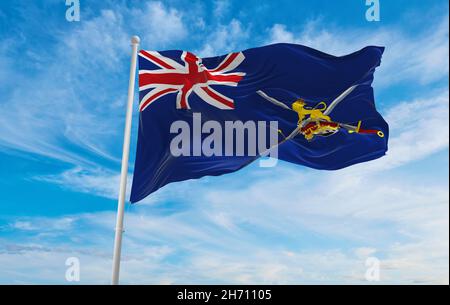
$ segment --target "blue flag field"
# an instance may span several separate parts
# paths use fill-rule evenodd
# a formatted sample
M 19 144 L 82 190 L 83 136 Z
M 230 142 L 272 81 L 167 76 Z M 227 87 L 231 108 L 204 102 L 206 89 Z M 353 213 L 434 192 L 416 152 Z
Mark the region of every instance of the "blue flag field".
M 277 159 L 321 170 L 335 170 L 381 157 L 386 153 L 389 133 L 388 125 L 376 109 L 372 85 L 375 69 L 381 62 L 384 47 L 369 46 L 349 55 L 337 57 L 300 45 L 290 44 L 275 44 L 216 57 L 200 58 L 187 51 L 139 51 L 139 68 L 140 116 L 137 149 L 131 195 L 131 202 L 137 202 L 169 183 L 208 176 L 215 176 L 236 171 L 256 160 L 262 155 L 268 155 Z

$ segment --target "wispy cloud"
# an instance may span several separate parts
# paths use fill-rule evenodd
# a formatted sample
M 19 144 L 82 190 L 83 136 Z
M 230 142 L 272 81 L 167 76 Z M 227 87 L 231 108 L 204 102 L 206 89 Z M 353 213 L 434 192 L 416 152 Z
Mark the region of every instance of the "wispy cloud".
M 225 54 L 232 51 L 236 51 L 246 47 L 247 43 L 246 41 L 250 35 L 249 29 L 245 26 L 237 19 L 233 19 L 227 24 L 221 24 L 217 25 L 215 30 L 206 37 L 205 42 L 201 47 L 196 53 L 200 56 L 205 57 L 221 55 Z
M 448 218 L 441 215 L 448 215 L 448 191 L 445 186 L 422 187 L 417 183 L 392 179 L 379 180 L 377 175 L 369 174 L 354 180 L 344 179 L 341 173 L 325 173 L 319 176 L 286 168 L 270 172 L 272 177 L 256 176 L 245 187 L 224 189 L 208 184 L 186 190 L 182 209 L 170 209 L 170 200 L 161 205 L 154 205 L 149 209 L 145 204 L 128 208 L 125 226 L 124 255 L 122 279 L 127 283 L 364 283 L 365 259 L 369 256 L 379 257 L 382 265 L 382 283 L 447 283 L 448 278 Z M 53 271 L 44 276 L 40 273 L 40 280 L 46 282 L 61 282 L 64 259 L 73 255 L 81 258 L 83 283 L 104 283 L 108 281 L 111 265 L 109 250 L 113 232 L 115 215 L 112 211 L 70 216 L 59 219 L 36 219 L 31 218 L 15 220 L 10 226 L 29 235 L 1 250 L 0 259 L 2 266 L 15 265 L 20 258 L 23 270 L 30 270 L 39 257 L 41 266 Z M 55 245 L 49 237 L 41 234 L 40 225 L 57 229 L 61 236 L 70 236 L 73 241 Z M 7 267 L 1 271 L 7 277 L 18 271 Z M 223 185 L 232 184 L 232 176 L 221 177 Z M 37 281 L 31 275 L 17 277 Z M 198 194 L 189 200 L 188 193 Z M 325 192 L 322 185 L 328 186 Z M 31 259 L 23 261 L 24 256 Z
M 132 9 L 131 14 L 134 21 L 132 26 L 137 33 L 141 33 L 142 38 L 146 43 L 146 47 L 154 46 L 163 47 L 174 43 L 184 38 L 188 35 L 188 26 L 184 21 L 182 12 L 174 8 L 169 7 L 160 2 L 148 2 L 143 5 L 143 8 L 136 9 Z
M 426 94 L 410 102 L 401 102 L 387 111 L 386 118 L 390 125 L 392 132 L 392 138 L 390 139 L 389 150 L 387 157 L 369 167 L 381 169 L 387 169 L 405 164 L 412 161 L 418 160 L 434 153 L 448 148 L 449 144 L 449 91 L 446 89 L 432 93 Z M 432 130 L 438 132 L 430 132 Z
M 145 29 L 145 38 L 152 47 L 162 47 L 185 37 L 187 31 L 180 12 L 159 2 L 150 2 L 139 9 L 129 9 L 125 6 L 102 10 L 98 16 L 85 20 L 68 32 L 61 33 L 56 30 L 53 34 L 58 38 L 58 42 L 50 51 L 53 56 L 45 56 L 42 63 L 46 68 L 37 71 L 37 75 L 21 76 L 22 80 L 16 84 L 7 98 L 0 102 L 0 145 L 6 148 L 19 150 L 41 155 L 63 161 L 76 166 L 93 167 L 106 161 L 118 164 L 120 157 L 120 141 L 123 128 L 123 115 L 126 91 L 130 33 L 138 29 Z M 10 66 L 11 76 L 13 71 L 9 58 L 12 54 L 6 55 L 6 50 L 1 49 L 2 59 L 0 65 L 6 69 Z M 33 50 L 33 58 L 40 56 L 39 52 L 49 52 L 48 48 Z M 125 21 L 131 18 L 135 21 L 129 26 Z M 1 74 L 9 74 L 8 70 Z
M 102 95 L 104 90 L 110 90 L 120 96 L 120 92 L 107 83 L 108 73 L 117 73 L 120 69 L 126 44 L 125 33 L 116 27 L 120 18 L 111 11 L 103 11 L 99 17 L 83 23 L 83 27 L 68 35 L 62 37 L 51 62 L 47 64 L 47 68 L 36 76 L 25 79 L 15 87 L 9 99 L 1 101 L 0 108 L 2 115 L 0 119 L 0 144 L 4 146 L 42 155 L 73 164 L 95 164 L 95 157 L 88 154 L 115 160 L 105 147 L 115 139 L 119 119 L 111 114 L 115 103 L 105 102 L 108 95 Z
M 231 2 L 228 0 L 215 0 L 214 3 L 214 8 L 213 13 L 215 18 L 221 18 L 229 11 L 231 6 Z
M 118 172 L 111 171 L 106 169 L 99 168 L 91 169 L 85 169 L 81 167 L 76 167 L 55 175 L 39 176 L 34 177 L 35 180 L 42 181 L 55 184 L 61 187 L 78 192 L 93 194 L 107 198 L 113 199 L 117 199 L 120 176 Z M 129 186 L 128 188 L 128 194 L 129 192 Z

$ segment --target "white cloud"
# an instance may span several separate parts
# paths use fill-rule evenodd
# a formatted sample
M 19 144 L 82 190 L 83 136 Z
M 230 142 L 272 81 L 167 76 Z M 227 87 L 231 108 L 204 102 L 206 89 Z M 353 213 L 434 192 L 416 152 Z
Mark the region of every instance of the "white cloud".
M 270 37 L 268 41 L 268 43 L 301 43 L 294 36 L 294 34 L 286 29 L 286 26 L 282 24 L 274 24 L 270 30 Z
M 223 17 L 229 10 L 231 6 L 231 4 L 229 0 L 215 0 L 214 3 L 214 9 L 213 11 L 214 17 L 219 18 Z
M 67 188 L 79 192 L 93 194 L 107 198 L 113 199 L 117 199 L 120 179 L 120 174 L 115 172 L 103 169 L 86 170 L 81 167 L 76 167 L 56 175 L 38 176 L 34 178 L 39 181 L 43 181 L 59 185 L 64 188 Z
M 362 259 L 365 259 L 375 254 L 376 253 L 376 249 L 368 247 L 360 247 L 362 248 L 358 248 L 354 251 L 356 256 Z
M 195 53 L 202 57 L 216 56 L 226 54 L 233 51 L 238 51 L 243 49 L 247 45 L 246 40 L 249 36 L 249 29 L 245 26 L 237 19 L 233 19 L 227 24 L 221 24 L 216 26 L 217 29 L 210 33 L 208 35 L 204 40 L 205 41 L 201 48 Z
M 57 174 L 36 176 L 33 179 L 58 185 L 63 188 L 78 192 L 90 194 L 110 199 L 117 200 L 120 181 L 120 172 L 98 167 L 85 167 L 77 166 L 75 167 Z M 168 199 L 182 199 L 189 187 L 189 182 L 185 182 L 184 184 L 179 186 L 176 191 L 164 189 L 140 201 L 140 204 L 153 204 L 157 202 L 161 202 Z M 132 175 L 129 173 L 127 181 L 126 199 L 130 198 Z
M 386 156 L 378 160 L 372 162 L 360 164 L 348 169 L 349 172 L 374 170 L 378 171 L 391 169 L 399 166 L 425 158 L 437 152 L 448 149 L 449 143 L 449 92 L 445 89 L 418 97 L 412 101 L 399 103 L 386 111 L 385 119 L 389 123 L 390 129 L 389 149 Z
M 387 157 L 384 161 L 384 166 L 397 166 L 406 163 L 410 161 L 419 159 L 447 148 L 449 144 L 449 92 L 445 90 L 435 95 L 431 94 L 408 103 L 404 102 L 399 104 L 388 111 L 386 118 L 393 132 L 393 136 L 389 146 L 391 147 Z
M 65 231 L 73 228 L 73 223 L 75 222 L 75 218 L 71 217 L 63 217 L 55 219 L 41 218 L 35 218 L 20 220 L 18 220 L 10 224 L 10 229 L 16 230 L 29 231 L 34 231 L 39 233 L 61 231 Z
M 185 38 L 188 32 L 186 24 L 184 24 L 182 14 L 179 10 L 165 6 L 162 2 L 148 2 L 144 5 L 144 9 L 140 10 L 136 9 L 132 10 L 132 20 L 134 20 L 136 24 L 134 27 L 135 31 L 142 32 L 142 41 L 145 42 L 145 46 L 157 46 L 161 47 L 179 40 Z

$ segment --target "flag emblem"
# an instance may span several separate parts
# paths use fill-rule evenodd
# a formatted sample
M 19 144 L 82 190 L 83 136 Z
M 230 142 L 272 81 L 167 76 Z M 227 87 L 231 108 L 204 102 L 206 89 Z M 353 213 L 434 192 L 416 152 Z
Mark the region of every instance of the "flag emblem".
M 182 64 L 155 51 L 145 51 L 143 50 L 138 53 L 141 58 L 150 62 L 160 68 L 153 70 L 139 70 L 139 91 L 146 91 L 151 89 L 141 100 L 139 108 L 142 113 L 148 106 L 158 99 L 170 93 L 176 93 L 176 109 L 190 109 L 189 102 L 189 97 L 193 92 L 204 101 L 209 104 L 220 109 L 229 110 L 234 108 L 234 100 L 214 90 L 210 85 L 237 86 L 245 75 L 243 72 L 229 72 L 235 69 L 244 61 L 245 57 L 242 52 L 230 53 L 224 59 L 218 66 L 212 69 L 207 69 L 202 63 L 202 59 L 192 53 L 184 51 L 181 55 Z

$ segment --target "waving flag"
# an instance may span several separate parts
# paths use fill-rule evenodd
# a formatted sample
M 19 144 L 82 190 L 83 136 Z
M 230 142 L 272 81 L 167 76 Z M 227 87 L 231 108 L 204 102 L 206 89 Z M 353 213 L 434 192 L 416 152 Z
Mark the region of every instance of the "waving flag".
M 201 58 L 192 53 L 184 51 L 139 51 L 139 64 L 140 118 L 137 150 L 131 196 L 131 201 L 136 202 L 165 185 L 172 182 L 198 178 L 208 175 L 220 175 L 238 170 L 260 157 L 262 153 L 276 149 L 278 159 L 318 169 L 334 170 L 381 157 L 387 152 L 388 126 L 375 107 L 373 90 L 371 86 L 375 69 L 380 63 L 384 47 L 368 47 L 349 55 L 337 57 L 300 45 L 288 44 L 276 44 L 215 57 Z M 229 149 L 230 142 L 226 135 L 230 126 L 244 126 L 243 149 L 237 143 Z M 275 130 L 276 138 L 267 140 L 269 134 Z M 252 144 L 261 149 L 252 149 Z M 239 132 L 235 129 L 233 135 Z

